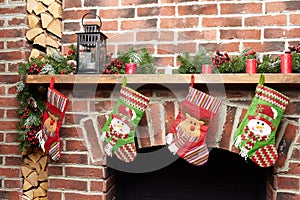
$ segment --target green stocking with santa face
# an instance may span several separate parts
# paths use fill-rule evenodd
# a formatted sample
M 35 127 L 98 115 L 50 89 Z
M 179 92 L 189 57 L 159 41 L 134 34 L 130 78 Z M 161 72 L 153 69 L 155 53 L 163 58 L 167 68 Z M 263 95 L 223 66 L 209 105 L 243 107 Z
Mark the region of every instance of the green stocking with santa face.
M 286 108 L 289 102 L 289 98 L 281 93 L 275 90 L 270 88 L 263 85 L 265 76 L 261 75 L 260 82 L 256 88 L 255 95 L 251 103 L 245 116 L 234 135 L 234 144 L 240 151 L 240 155 L 246 159 L 249 157 L 253 162 L 262 167 L 268 167 L 274 165 L 278 157 L 275 141 L 276 131 Z
M 149 103 L 149 98 L 143 95 L 128 87 L 127 88 L 124 83 L 122 87 L 121 86 L 120 96 L 112 112 L 104 126 L 102 129 L 101 141 L 105 141 L 104 152 L 109 156 L 116 155 L 116 157 L 125 162 L 131 162 L 135 159 L 136 155 L 136 149 L 134 139 L 135 133 L 135 129 L 139 123 L 143 115 L 145 110 Z

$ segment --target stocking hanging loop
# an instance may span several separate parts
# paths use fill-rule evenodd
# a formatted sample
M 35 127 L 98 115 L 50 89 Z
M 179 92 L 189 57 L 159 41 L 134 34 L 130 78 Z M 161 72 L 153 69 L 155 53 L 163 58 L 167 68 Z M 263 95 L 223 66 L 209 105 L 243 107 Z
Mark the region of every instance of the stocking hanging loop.
M 191 76 L 191 81 L 190 86 L 193 87 L 194 87 L 195 78 L 193 73 Z
M 261 85 L 263 85 L 265 81 L 265 77 L 263 73 L 262 75 L 261 73 L 259 83 Z
M 122 86 L 126 87 L 127 81 L 127 77 L 125 75 L 122 80 Z
M 51 90 L 52 89 L 54 88 L 55 78 L 56 77 L 51 77 L 50 86 Z

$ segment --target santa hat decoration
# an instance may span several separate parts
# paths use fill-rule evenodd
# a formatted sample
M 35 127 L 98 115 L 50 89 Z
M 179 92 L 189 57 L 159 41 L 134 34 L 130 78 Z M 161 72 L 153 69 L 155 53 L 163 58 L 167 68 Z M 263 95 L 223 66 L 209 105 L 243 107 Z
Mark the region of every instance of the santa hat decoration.
M 257 119 L 263 121 L 269 125 L 272 129 L 273 130 L 275 130 L 275 125 L 271 122 L 278 116 L 278 112 L 273 108 L 270 106 L 263 104 L 258 104 L 257 107 L 256 111 L 256 115 L 249 115 L 248 119 L 250 120 L 253 119 Z

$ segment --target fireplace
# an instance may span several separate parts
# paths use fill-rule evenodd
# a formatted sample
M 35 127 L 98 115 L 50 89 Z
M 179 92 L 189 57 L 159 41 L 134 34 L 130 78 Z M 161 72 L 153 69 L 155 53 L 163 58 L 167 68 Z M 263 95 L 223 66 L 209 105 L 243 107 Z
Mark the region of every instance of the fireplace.
M 248 163 L 238 155 L 231 152 L 219 149 L 211 149 L 210 156 L 208 161 L 205 165 L 196 167 L 179 158 L 169 166 L 152 172 L 142 173 L 131 173 L 119 171 L 116 172 L 116 200 L 176 200 L 192 200 L 196 199 L 207 200 L 216 200 L 220 199 L 225 200 L 266 200 L 266 173 L 269 169 L 261 168 L 250 162 Z

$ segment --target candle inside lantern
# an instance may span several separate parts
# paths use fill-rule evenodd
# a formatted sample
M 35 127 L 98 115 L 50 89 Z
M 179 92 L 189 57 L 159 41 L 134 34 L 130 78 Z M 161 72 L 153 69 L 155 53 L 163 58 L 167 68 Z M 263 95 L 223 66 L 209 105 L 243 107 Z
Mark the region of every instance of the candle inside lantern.
M 136 63 L 126 63 L 125 66 L 125 73 L 128 74 L 136 74 L 136 67 L 137 67 Z
M 255 74 L 256 72 L 257 64 L 257 60 L 255 59 L 247 59 L 246 62 L 246 73 L 251 74 Z
M 211 74 L 212 72 L 212 65 L 208 64 L 204 64 L 203 66 L 202 64 L 202 74 Z
M 292 73 L 292 54 L 288 53 L 290 52 L 285 52 L 287 53 L 281 55 L 280 58 L 281 58 L 280 63 L 281 69 L 281 73 Z

